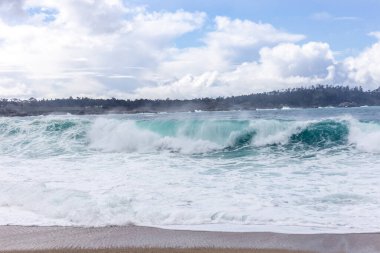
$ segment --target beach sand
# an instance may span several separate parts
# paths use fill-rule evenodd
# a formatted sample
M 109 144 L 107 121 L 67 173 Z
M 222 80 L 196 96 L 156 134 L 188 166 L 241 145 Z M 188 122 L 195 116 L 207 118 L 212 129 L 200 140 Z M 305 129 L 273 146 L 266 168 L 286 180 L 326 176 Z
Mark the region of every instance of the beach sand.
M 133 253 L 168 252 L 188 253 L 197 252 L 201 253 L 228 252 L 243 253 L 247 252 L 278 253 L 295 252 L 352 253 L 380 253 L 380 234 L 289 234 L 254 232 L 237 233 L 233 232 L 211 232 L 176 230 L 169 230 L 156 228 L 133 226 L 128 226 L 93 228 L 68 227 L 0 226 L 0 251 L 15 252 L 13 251 L 26 252 L 32 250 L 51 252 L 129 252 Z M 98 249 L 97 251 L 85 249 Z
M 212 248 L 214 249 L 208 248 L 193 248 L 189 249 L 169 248 L 129 248 L 127 249 L 71 249 L 49 250 L 25 251 L 5 251 L 5 253 L 31 253 L 35 252 L 48 253 L 307 253 L 309 252 L 299 251 L 275 250 L 241 249 L 230 249 Z

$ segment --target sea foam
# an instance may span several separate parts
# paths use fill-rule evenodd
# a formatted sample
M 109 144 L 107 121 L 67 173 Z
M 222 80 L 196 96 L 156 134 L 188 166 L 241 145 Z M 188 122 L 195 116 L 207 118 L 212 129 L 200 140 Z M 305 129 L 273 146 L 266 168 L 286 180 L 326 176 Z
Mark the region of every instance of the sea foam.
M 215 113 L 210 116 L 206 113 L 186 114 L 82 116 L 59 116 L 12 118 L 0 118 L 0 224 L 30 225 L 93 226 L 122 225 L 130 224 L 176 228 L 218 230 L 271 231 L 275 232 L 298 231 L 314 233 L 327 232 L 379 232 L 380 166 L 380 151 L 377 144 L 380 140 L 380 125 L 376 118 L 369 119 L 365 110 L 365 121 L 358 116 L 346 116 L 342 113 L 331 117 L 292 117 L 303 110 L 279 110 L 240 115 L 234 113 Z M 286 113 L 286 117 L 279 117 L 278 113 Z M 315 109 L 319 114 L 323 109 Z

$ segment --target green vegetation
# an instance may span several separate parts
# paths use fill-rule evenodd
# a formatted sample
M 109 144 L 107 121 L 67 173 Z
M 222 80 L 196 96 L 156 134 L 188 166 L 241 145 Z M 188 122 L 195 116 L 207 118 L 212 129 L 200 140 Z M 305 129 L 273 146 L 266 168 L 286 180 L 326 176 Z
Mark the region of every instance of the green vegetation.
M 239 110 L 252 110 L 260 108 L 280 108 L 285 107 L 302 108 L 325 107 L 329 106 L 338 107 L 373 106 L 380 105 L 380 88 L 372 91 L 365 91 L 360 87 L 350 88 L 347 86 L 327 86 L 320 85 L 307 88 L 298 88 L 254 94 L 228 97 L 208 98 L 203 98 L 187 100 L 159 100 L 139 99 L 135 100 L 107 99 L 94 99 L 83 97 L 60 99 L 45 99 L 39 100 L 32 98 L 27 100 L 11 99 L 0 99 L 0 115 L 5 116 L 22 116 L 58 113 L 85 114 L 122 113 L 163 112 L 170 112 L 191 111 L 200 110 L 204 111 Z

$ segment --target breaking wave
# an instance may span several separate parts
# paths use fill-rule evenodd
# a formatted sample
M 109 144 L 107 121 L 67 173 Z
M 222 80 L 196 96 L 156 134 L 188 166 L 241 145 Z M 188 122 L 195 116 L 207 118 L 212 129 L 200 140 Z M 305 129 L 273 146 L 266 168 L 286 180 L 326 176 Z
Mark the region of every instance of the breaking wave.
M 130 224 L 168 227 L 177 225 L 192 229 L 196 226 L 205 226 L 206 230 L 214 226 L 224 226 L 226 230 L 234 230 L 233 226 L 243 226 L 245 230 L 254 231 L 262 225 L 272 232 L 289 232 L 285 227 L 300 229 L 304 228 L 311 232 L 377 232 L 380 228 L 379 200 L 380 192 L 378 185 L 380 178 L 380 124 L 378 114 L 356 114 L 362 121 L 346 115 L 327 119 L 328 111 L 312 121 L 303 115 L 309 111 L 292 112 L 284 120 L 276 118 L 277 112 L 269 115 L 271 119 L 263 119 L 261 114 L 219 113 L 159 115 L 49 116 L 17 118 L 0 118 L 0 225 L 12 224 L 19 225 L 101 226 Z
M 0 123 L 0 152 L 7 154 L 12 154 L 36 156 L 45 155 L 59 155 L 78 152 L 134 152 L 145 153 L 165 151 L 187 154 L 197 154 L 218 151 L 226 152 L 242 148 L 257 149 L 264 147 L 282 147 L 288 149 L 300 148 L 311 149 L 309 148 L 320 149 L 336 147 L 346 147 L 355 148 L 365 152 L 380 152 L 380 147 L 376 144 L 380 143 L 380 125 L 374 122 L 361 122 L 352 118 L 332 119 L 325 119 L 317 121 L 300 121 L 266 120 L 259 119 L 255 120 L 135 120 L 104 118 L 82 118 L 60 119 L 47 117 L 31 120 L 3 118 Z
M 347 146 L 369 152 L 379 152 L 380 148 L 376 144 L 380 139 L 380 125 L 373 123 L 364 123 L 351 119 L 329 119 L 318 121 L 245 120 L 241 121 L 179 121 L 175 120 L 140 122 L 97 119 L 89 130 L 90 147 L 106 151 L 147 152 L 166 150 L 190 154 L 210 152 L 218 150 L 228 151 L 243 148 L 259 149 L 261 147 L 276 147 L 280 146 L 291 149 L 295 148 L 320 149 L 343 146 Z

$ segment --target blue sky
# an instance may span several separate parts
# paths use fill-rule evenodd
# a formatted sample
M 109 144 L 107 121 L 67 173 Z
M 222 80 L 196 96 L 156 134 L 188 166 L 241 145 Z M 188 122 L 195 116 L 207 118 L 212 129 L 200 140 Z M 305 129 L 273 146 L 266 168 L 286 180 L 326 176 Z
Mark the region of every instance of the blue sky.
M 380 1 L 376 0 L 267 0 L 191 0 L 134 0 L 133 3 L 146 5 L 148 9 L 157 11 L 164 10 L 174 11 L 178 9 L 183 9 L 187 11 L 202 11 L 207 13 L 210 17 L 221 16 L 225 16 L 242 19 L 247 19 L 259 22 L 269 23 L 280 29 L 293 33 L 299 33 L 307 36 L 307 41 L 321 41 L 328 42 L 334 50 L 342 53 L 339 57 L 356 54 L 373 43 L 376 39 L 366 35 L 370 32 L 380 30 Z M 179 45 L 187 46 L 197 43 L 198 35 L 193 35 L 181 40 Z
M 329 0 L 191 0 L 59 0 L 0 0 L 0 97 L 40 98 L 77 96 L 135 98 L 185 98 L 227 96 L 322 84 L 361 86 L 365 89 L 377 89 L 380 85 L 380 0 Z

